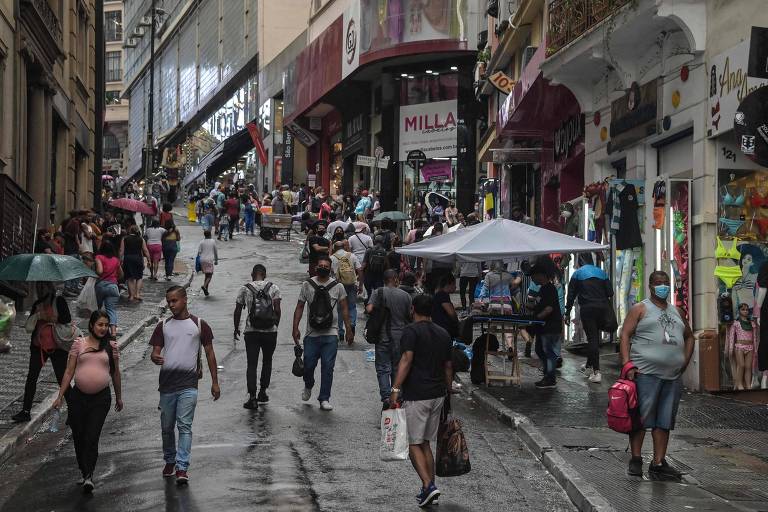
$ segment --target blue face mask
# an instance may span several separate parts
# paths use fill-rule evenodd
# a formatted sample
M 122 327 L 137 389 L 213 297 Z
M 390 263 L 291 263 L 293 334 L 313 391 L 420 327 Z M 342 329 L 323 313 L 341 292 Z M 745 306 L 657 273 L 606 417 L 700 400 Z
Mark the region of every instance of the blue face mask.
M 529 287 L 529 291 L 534 293 L 538 293 L 540 291 L 541 285 L 536 284 L 535 282 L 531 281 Z
M 666 300 L 669 294 L 670 290 L 670 286 L 666 285 L 657 285 L 652 289 L 654 289 L 654 293 L 659 299 Z

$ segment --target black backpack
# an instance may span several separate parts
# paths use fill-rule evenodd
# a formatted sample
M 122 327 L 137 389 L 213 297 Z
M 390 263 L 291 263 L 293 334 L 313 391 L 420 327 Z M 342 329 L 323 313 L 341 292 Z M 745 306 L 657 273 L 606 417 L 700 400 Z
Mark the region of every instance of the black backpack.
M 332 303 L 329 291 L 335 287 L 338 283 L 334 280 L 329 281 L 326 285 L 319 285 L 311 277 L 308 282 L 314 289 L 314 297 L 309 308 L 309 326 L 316 330 L 324 330 L 333 327 L 334 306 Z
M 386 269 L 387 258 L 388 254 L 387 250 L 380 246 L 376 246 L 370 249 L 366 271 L 374 275 L 382 275 Z
M 257 329 L 267 329 L 272 328 L 275 324 L 275 315 L 272 298 L 269 294 L 269 290 L 272 286 L 272 282 L 267 282 L 262 290 L 257 290 L 251 283 L 245 284 L 254 296 L 252 306 L 248 311 L 248 319 L 251 327 Z

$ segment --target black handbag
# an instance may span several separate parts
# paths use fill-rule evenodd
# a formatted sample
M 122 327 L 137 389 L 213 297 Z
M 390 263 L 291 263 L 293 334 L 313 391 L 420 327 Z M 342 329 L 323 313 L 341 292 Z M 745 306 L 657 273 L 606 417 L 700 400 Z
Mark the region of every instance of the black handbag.
M 304 365 L 302 357 L 303 351 L 301 347 L 295 345 L 294 350 L 295 354 L 295 358 L 292 367 L 292 374 L 297 377 L 304 377 Z
M 600 329 L 602 331 L 610 333 L 615 333 L 619 327 L 617 318 L 615 310 L 612 304 L 609 303 L 606 308 L 605 316 L 604 321 Z

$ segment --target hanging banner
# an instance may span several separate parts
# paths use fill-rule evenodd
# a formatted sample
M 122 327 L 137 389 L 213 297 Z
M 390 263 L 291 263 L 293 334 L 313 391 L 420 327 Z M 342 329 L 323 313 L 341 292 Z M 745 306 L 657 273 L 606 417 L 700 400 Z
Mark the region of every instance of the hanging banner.
M 453 180 L 451 160 L 438 160 L 425 163 L 421 166 L 420 172 L 421 178 L 421 182 L 424 183 L 436 181 L 451 181 Z
M 457 100 L 450 100 L 446 101 L 425 103 L 400 107 L 399 126 L 399 160 L 406 160 L 409 152 L 413 150 L 421 150 L 427 158 L 446 157 L 456 157 L 457 147 Z
M 294 137 L 290 130 L 283 129 L 283 143 L 282 166 L 281 177 L 280 182 L 285 184 L 289 183 L 293 184 L 294 156 Z
M 341 78 L 344 79 L 359 66 L 360 42 L 360 30 L 361 26 L 360 15 L 360 0 L 352 0 L 343 14 L 343 30 L 342 34 L 343 38 L 341 50 L 341 59 L 342 63 L 341 72 Z
M 246 126 L 259 156 L 259 159 L 262 165 L 267 165 L 268 159 L 261 135 L 260 131 L 256 124 L 252 122 L 248 122 Z

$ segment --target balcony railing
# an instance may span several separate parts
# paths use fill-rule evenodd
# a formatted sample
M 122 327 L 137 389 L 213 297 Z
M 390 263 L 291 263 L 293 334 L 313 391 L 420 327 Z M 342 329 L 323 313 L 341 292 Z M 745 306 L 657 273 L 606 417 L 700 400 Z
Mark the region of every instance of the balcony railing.
M 58 46 L 61 47 L 63 43 L 63 39 L 61 23 L 57 16 L 51 8 L 46 0 L 22 0 L 21 4 L 22 8 L 29 6 L 36 13 L 41 24 L 46 28 L 49 35 Z
M 548 41 L 547 56 L 551 56 L 609 17 L 633 0 L 552 0 L 549 5 L 548 34 Z

